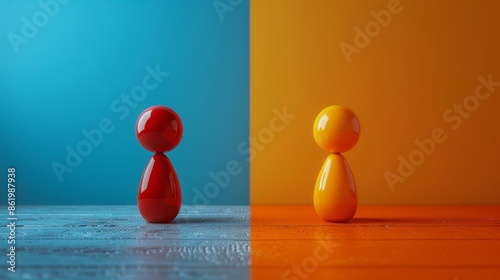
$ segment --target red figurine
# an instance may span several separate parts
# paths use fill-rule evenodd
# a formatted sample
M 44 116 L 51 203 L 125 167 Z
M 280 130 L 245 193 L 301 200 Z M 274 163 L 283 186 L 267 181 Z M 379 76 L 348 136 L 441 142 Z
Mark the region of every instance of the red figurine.
M 180 185 L 177 175 L 168 157 L 163 153 L 171 150 L 177 146 L 181 140 L 183 132 L 183 126 L 180 118 L 175 111 L 164 106 L 152 106 L 141 113 L 136 124 L 136 136 L 143 147 L 156 154 L 151 159 L 143 173 L 139 186 L 138 197 L 138 208 L 143 218 L 147 221 L 153 223 L 168 223 L 175 219 L 180 210 L 182 201 Z

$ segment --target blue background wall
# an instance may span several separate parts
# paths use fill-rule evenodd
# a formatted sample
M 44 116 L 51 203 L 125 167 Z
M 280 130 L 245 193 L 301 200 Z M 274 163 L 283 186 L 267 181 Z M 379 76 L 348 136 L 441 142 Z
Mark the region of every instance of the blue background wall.
M 18 205 L 37 204 L 125 204 L 136 203 L 137 189 L 142 172 L 152 154 L 141 147 L 136 138 L 134 128 L 137 117 L 147 107 L 158 104 L 169 106 L 178 112 L 183 121 L 185 130 L 181 144 L 168 155 L 177 171 L 181 183 L 184 204 L 249 204 L 248 154 L 243 149 L 238 152 L 238 145 L 249 140 L 249 2 L 236 3 L 217 9 L 211 1 L 71 1 L 66 4 L 47 0 L 42 2 L 56 4 L 45 9 L 35 1 L 1 1 L 0 6 L 0 175 L 7 181 L 7 167 L 17 168 L 17 201 Z M 99 129 L 99 123 L 107 119 L 112 123 L 113 131 L 105 134 L 73 168 L 66 163 L 67 147 L 76 151 L 79 144 L 87 139 L 81 131 Z M 121 95 L 131 95 L 133 88 L 142 85 L 148 67 L 170 73 L 153 89 L 127 104 Z M 225 188 L 208 174 L 225 170 L 229 161 L 236 161 L 242 170 L 239 174 L 230 177 L 229 185 Z M 52 166 L 55 161 L 73 170 L 63 174 L 60 181 Z M 6 188 L 0 188 L 0 203 L 6 204 Z M 27 25 L 22 18 L 37 26 L 37 31 L 22 28 Z M 18 45 L 11 43 L 16 35 L 25 39 Z

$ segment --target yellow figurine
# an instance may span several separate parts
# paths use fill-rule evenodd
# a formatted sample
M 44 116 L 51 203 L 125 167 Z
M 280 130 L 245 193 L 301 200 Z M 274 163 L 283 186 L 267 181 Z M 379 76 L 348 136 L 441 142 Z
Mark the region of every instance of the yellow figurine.
M 351 170 L 346 160 L 341 153 L 348 151 L 355 146 L 358 141 L 360 133 L 360 126 L 358 118 L 352 110 L 340 105 L 333 105 L 322 110 L 318 115 L 314 123 L 313 132 L 314 138 L 317 144 L 323 149 L 331 153 L 326 159 L 320 171 L 315 185 L 314 194 L 314 206 L 317 214 L 324 220 L 330 222 L 348 222 L 355 214 L 357 207 L 357 194 L 355 181 Z

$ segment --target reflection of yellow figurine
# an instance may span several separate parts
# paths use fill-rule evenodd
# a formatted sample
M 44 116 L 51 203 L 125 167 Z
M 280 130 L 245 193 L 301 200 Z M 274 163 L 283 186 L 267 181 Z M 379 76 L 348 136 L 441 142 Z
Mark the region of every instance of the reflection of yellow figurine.
M 360 133 L 360 126 L 359 121 L 354 112 L 343 106 L 335 105 L 326 108 L 319 113 L 314 123 L 313 132 L 316 143 L 323 149 L 331 153 L 325 161 L 319 173 L 314 190 L 314 206 L 317 214 L 326 221 L 331 222 L 348 222 L 354 215 L 357 208 L 357 197 L 355 181 L 346 159 L 340 154 L 349 150 L 355 146 L 358 141 Z

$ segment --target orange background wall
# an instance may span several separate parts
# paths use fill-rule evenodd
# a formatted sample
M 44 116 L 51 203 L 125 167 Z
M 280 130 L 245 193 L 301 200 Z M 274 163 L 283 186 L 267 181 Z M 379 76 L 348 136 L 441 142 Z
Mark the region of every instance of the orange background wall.
M 251 166 L 251 204 L 311 204 L 314 184 L 319 170 L 328 154 L 319 148 L 313 140 L 312 127 L 315 117 L 323 108 L 333 104 L 342 104 L 356 111 L 361 123 L 361 139 L 355 148 L 344 154 L 351 166 L 357 183 L 360 204 L 377 204 L 500 203 L 500 86 L 479 89 L 481 100 L 475 105 L 474 93 L 479 84 L 478 75 L 500 82 L 500 2 L 487 0 L 477 1 L 447 1 L 415 0 L 390 1 L 386 0 L 360 1 L 343 1 L 253 0 L 251 4 L 251 134 L 254 138 Z M 412 174 L 403 174 L 404 182 L 396 182 L 390 187 L 384 175 L 388 172 L 398 175 L 399 155 L 407 159 L 413 151 L 413 163 L 419 163 L 416 140 L 429 138 L 435 128 L 442 130 L 446 137 Z M 341 41 L 355 47 L 355 26 L 364 30 L 368 23 L 373 35 L 368 43 L 358 42 L 357 52 L 349 56 L 350 63 L 340 48 Z M 377 32 L 372 11 L 388 10 L 388 5 L 395 5 L 390 21 Z M 470 115 L 465 118 L 454 112 L 454 104 L 462 104 L 467 99 Z M 274 116 L 285 107 L 289 114 L 296 115 L 284 123 Z

